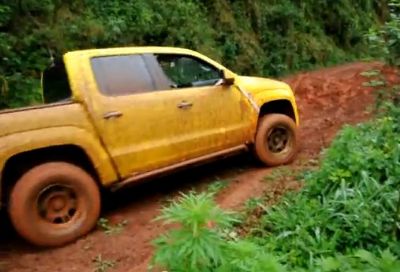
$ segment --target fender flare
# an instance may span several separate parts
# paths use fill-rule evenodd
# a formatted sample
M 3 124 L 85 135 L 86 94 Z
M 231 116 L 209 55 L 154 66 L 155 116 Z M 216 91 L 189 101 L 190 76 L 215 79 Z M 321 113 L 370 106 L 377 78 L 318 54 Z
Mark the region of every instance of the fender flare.
M 17 133 L 5 136 L 0 138 L 0 172 L 2 172 L 7 161 L 14 156 L 22 153 L 45 148 L 68 145 L 76 146 L 84 150 L 90 160 L 100 179 L 100 183 L 106 186 L 118 180 L 118 176 L 107 153 L 96 136 L 81 128 L 70 126 L 65 126 L 61 127 L 53 127 Z

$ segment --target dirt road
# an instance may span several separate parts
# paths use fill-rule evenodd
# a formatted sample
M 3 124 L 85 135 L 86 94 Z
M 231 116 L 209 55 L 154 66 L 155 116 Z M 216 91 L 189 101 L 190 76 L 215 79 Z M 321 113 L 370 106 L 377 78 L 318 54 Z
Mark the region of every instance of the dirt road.
M 21 272 L 94 271 L 96 263 L 92 260 L 101 255 L 103 260 L 112 260 L 115 266 L 107 271 L 136 272 L 145 271 L 152 254 L 151 241 L 166 229 L 153 219 L 159 214 L 159 210 L 168 199 L 176 197 L 180 191 L 185 191 L 191 188 L 201 189 L 218 179 L 230 179 L 229 185 L 219 195 L 217 201 L 222 207 L 236 209 L 248 198 L 260 195 L 266 189 L 267 183 L 261 180 L 270 173 L 272 169 L 262 168 L 247 154 L 246 154 L 163 178 L 111 195 L 107 202 L 103 216 L 116 223 L 128 220 L 121 232 L 113 235 L 106 235 L 102 230 L 96 230 L 83 239 L 62 248 L 46 250 L 39 250 L 26 244 L 18 238 L 12 230 L 4 230 L 3 223 L 0 237 L 0 271 Z M 367 80 L 359 74 L 367 70 L 381 68 L 380 63 L 355 63 L 347 65 L 301 74 L 285 79 L 295 89 L 301 120 L 301 134 L 302 147 L 297 162 L 316 157 L 322 148 L 327 146 L 338 130 L 343 124 L 360 122 L 368 118 L 367 107 L 373 103 L 372 89 L 363 87 L 362 83 Z

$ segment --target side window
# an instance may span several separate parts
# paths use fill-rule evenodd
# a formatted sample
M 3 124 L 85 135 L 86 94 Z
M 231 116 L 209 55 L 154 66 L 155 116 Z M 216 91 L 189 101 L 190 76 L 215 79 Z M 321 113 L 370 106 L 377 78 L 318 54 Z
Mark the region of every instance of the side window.
M 156 56 L 157 60 L 160 66 L 166 75 L 172 83 L 172 87 L 179 88 L 201 86 L 211 86 L 216 84 L 220 79 L 220 71 L 216 68 L 209 64 L 199 59 L 194 58 L 189 56 L 181 55 L 160 54 Z
M 65 101 L 67 101 L 71 98 L 72 94 L 69 84 L 67 73 L 63 62 L 56 62 L 53 66 L 47 69 L 43 73 L 42 86 L 43 96 L 44 102 L 47 104 Z
M 110 56 L 91 58 L 91 64 L 100 92 L 109 96 L 116 96 L 147 92 L 155 90 L 154 82 L 141 55 L 123 55 L 119 56 Z

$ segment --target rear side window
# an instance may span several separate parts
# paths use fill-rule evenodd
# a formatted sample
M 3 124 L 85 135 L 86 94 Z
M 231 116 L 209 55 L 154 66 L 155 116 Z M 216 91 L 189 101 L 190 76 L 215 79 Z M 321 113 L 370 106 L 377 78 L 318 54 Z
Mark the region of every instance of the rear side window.
M 109 96 L 118 96 L 154 91 L 155 89 L 154 83 L 152 78 L 141 55 L 123 55 L 119 56 L 96 57 L 91 59 L 91 64 L 100 92 Z
M 42 86 L 44 103 L 49 104 L 59 102 L 67 101 L 71 98 L 72 94 L 70 88 L 68 79 L 65 67 L 63 62 L 56 62 L 49 68 L 43 72 Z

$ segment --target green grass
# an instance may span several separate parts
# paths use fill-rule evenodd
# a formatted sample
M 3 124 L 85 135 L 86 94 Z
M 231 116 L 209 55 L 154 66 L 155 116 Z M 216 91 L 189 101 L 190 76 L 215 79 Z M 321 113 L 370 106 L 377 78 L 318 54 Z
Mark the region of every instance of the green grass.
M 102 230 L 106 235 L 116 235 L 121 233 L 124 229 L 124 228 L 128 223 L 128 221 L 127 220 L 123 220 L 123 221 L 116 224 L 112 225 L 107 218 L 100 218 L 97 223 L 98 228 Z
M 381 76 L 381 71 L 379 70 L 374 69 L 372 70 L 365 71 L 361 73 L 360 74 L 360 75 L 367 78 L 371 78 Z
M 275 168 L 267 175 L 264 178 L 265 181 L 271 181 L 280 180 L 286 177 L 291 177 L 293 173 L 293 170 L 287 166 L 280 166 L 282 167 Z
M 221 191 L 228 186 L 228 185 L 231 180 L 227 179 L 216 179 L 216 180 L 212 182 L 212 183 L 208 185 L 206 190 L 211 193 L 214 194 L 216 194 Z
M 386 85 L 386 82 L 383 80 L 371 80 L 371 81 L 363 83 L 363 86 L 368 87 L 382 87 Z

